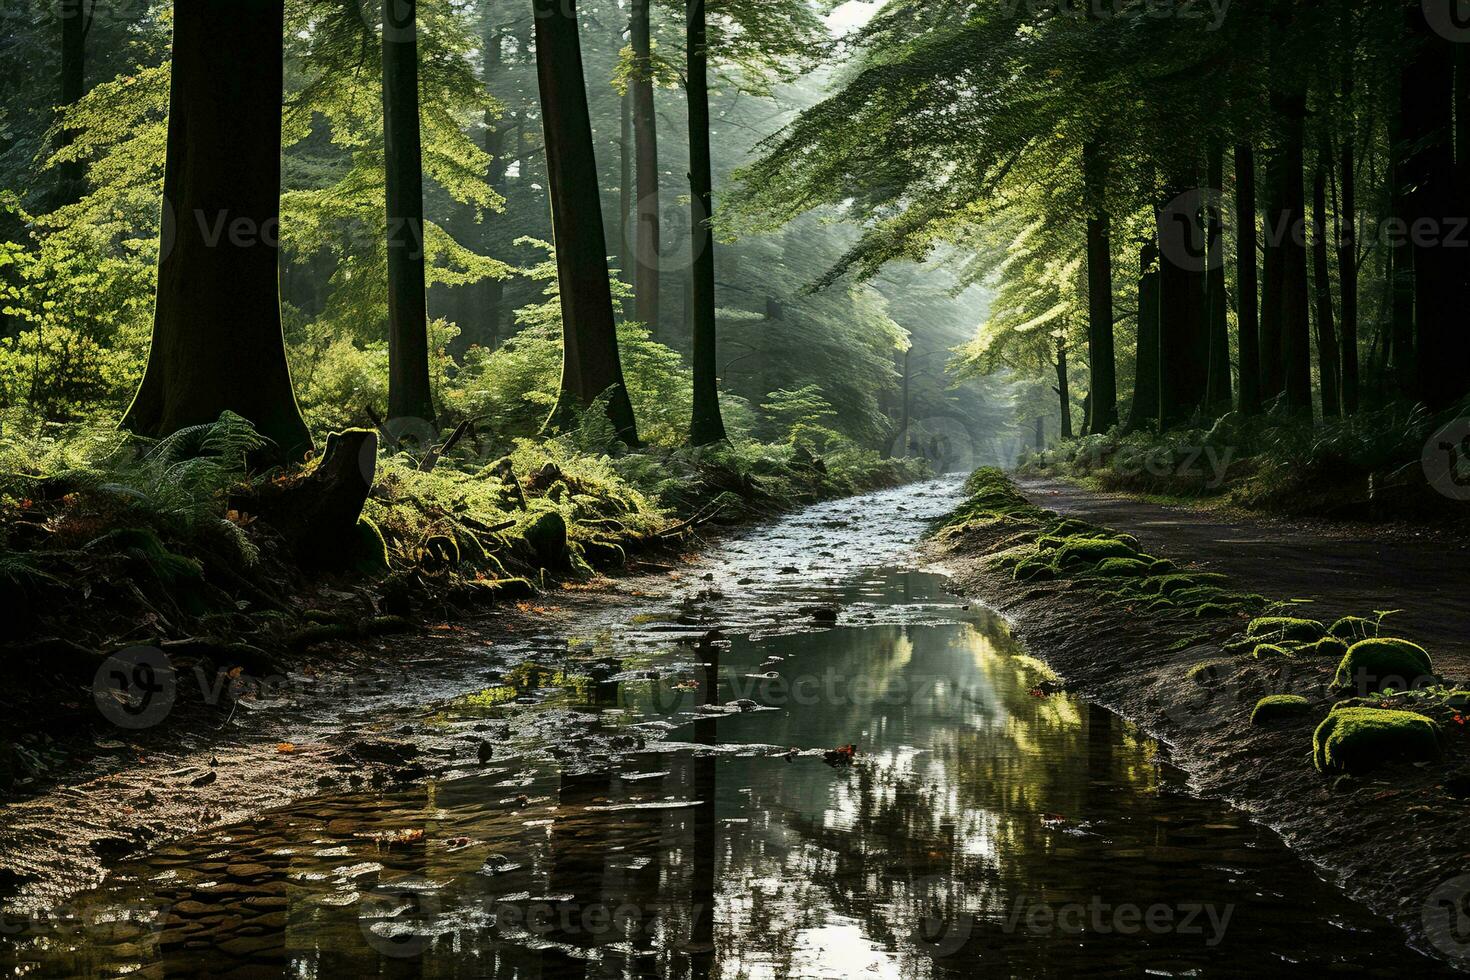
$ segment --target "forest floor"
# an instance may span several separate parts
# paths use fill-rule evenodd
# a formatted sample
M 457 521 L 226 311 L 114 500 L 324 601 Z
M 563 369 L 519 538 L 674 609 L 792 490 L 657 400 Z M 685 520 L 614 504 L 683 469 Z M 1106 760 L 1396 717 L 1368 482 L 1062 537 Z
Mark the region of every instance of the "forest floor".
M 1457 712 L 1434 702 L 1369 696 L 1373 706 L 1411 707 L 1432 715 L 1444 731 L 1444 753 L 1438 761 L 1390 764 L 1349 776 L 1319 772 L 1313 765 L 1313 730 L 1343 694 L 1332 681 L 1336 658 L 1302 654 L 1260 659 L 1227 645 L 1244 632 L 1250 612 L 1202 618 L 1185 607 L 1152 609 L 1108 597 L 1109 580 L 1064 572 L 1054 581 L 1018 581 L 996 560 L 1031 534 L 1016 532 L 1030 514 L 1015 520 L 981 509 L 961 516 L 927 548 L 954 575 L 957 589 L 999 610 L 1029 648 L 1062 676 L 1066 689 L 1115 711 L 1170 747 L 1171 760 L 1187 771 L 1196 792 L 1234 804 L 1274 830 L 1346 892 L 1403 928 L 1416 948 L 1463 965 L 1470 962 L 1470 947 L 1437 929 L 1436 913 L 1470 893 L 1464 826 L 1470 811 L 1470 736 Z M 1018 485 L 1028 502 L 1094 526 L 1084 533 L 1130 533 L 1144 552 L 1172 560 L 1183 573 L 1214 572 L 1230 576 L 1228 586 L 1276 600 L 1313 600 L 1292 612 L 1330 623 L 1339 615 L 1372 615 L 1372 610 L 1403 609 L 1383 623 L 1383 635 L 1403 636 L 1427 646 L 1446 688 L 1465 688 L 1470 669 L 1470 596 L 1465 588 L 1466 546 L 1409 528 L 1311 524 L 1154 503 L 1099 493 L 1049 479 L 1029 478 Z M 1307 697 L 1306 711 L 1282 723 L 1251 724 L 1252 711 L 1261 696 L 1289 692 Z

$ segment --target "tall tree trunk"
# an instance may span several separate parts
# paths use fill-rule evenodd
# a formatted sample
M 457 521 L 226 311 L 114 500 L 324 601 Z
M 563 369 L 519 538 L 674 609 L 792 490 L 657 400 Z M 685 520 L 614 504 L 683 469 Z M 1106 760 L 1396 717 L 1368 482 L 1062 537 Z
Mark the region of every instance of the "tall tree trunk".
M 1340 361 L 1330 277 L 1329 250 L 1327 240 L 1326 193 L 1328 170 L 1331 165 L 1330 147 L 1324 137 L 1320 146 L 1313 180 L 1312 255 L 1316 313 L 1319 381 L 1324 419 L 1341 415 L 1340 390 Z
M 1199 214 L 1194 210 L 1196 178 L 1186 171 L 1179 173 L 1164 194 L 1171 203 L 1157 210 L 1157 231 L 1160 254 L 1160 424 L 1165 429 L 1189 422 L 1200 405 L 1205 393 L 1208 345 L 1204 324 L 1204 267 L 1206 260 L 1204 236 Z
M 637 445 L 636 424 L 620 363 L 606 253 L 598 177 L 581 54 L 575 0 L 534 0 L 537 64 L 563 323 L 563 370 L 558 402 L 547 423 L 560 425 L 576 407 L 587 407 L 606 392 L 608 414 L 620 437 L 628 445 Z
M 1154 240 L 1150 239 L 1141 244 L 1139 256 L 1137 346 L 1133 400 L 1125 431 L 1129 433 L 1154 429 L 1158 421 L 1160 404 L 1159 337 L 1160 326 L 1158 250 Z
M 152 342 L 143 380 L 122 425 L 144 435 L 160 437 L 188 426 L 212 422 L 226 409 L 246 418 L 275 443 L 281 460 L 299 460 L 312 444 L 293 394 L 282 332 L 279 289 L 279 222 L 283 80 L 284 0 L 191 0 L 176 3 L 164 184 L 164 221 Z
M 1065 332 L 1057 337 L 1055 369 L 1057 376 L 1057 385 L 1053 388 L 1060 400 L 1060 425 L 1059 438 L 1064 440 L 1073 438 L 1068 372 L 1067 355 L 1065 344 Z
M 383 5 L 383 81 L 387 240 L 389 368 L 389 419 L 420 419 L 432 424 L 435 418 L 431 394 L 425 280 L 424 233 L 416 12 L 418 0 L 397 0 Z
M 1110 223 L 1106 200 L 1108 165 L 1103 149 L 1093 140 L 1083 145 L 1082 162 L 1087 212 L 1086 229 L 1087 271 L 1089 306 L 1089 359 L 1091 407 L 1088 432 L 1105 432 L 1117 424 L 1116 366 L 1114 350 L 1114 336 Z
M 1236 248 L 1237 336 L 1240 387 L 1239 408 L 1243 415 L 1257 415 L 1261 408 L 1261 364 L 1259 344 L 1259 311 L 1257 287 L 1257 222 L 1255 192 L 1255 164 L 1253 148 L 1243 142 L 1235 147 L 1236 206 L 1237 244 Z
M 1215 417 L 1231 409 L 1233 392 L 1228 333 L 1228 298 L 1226 292 L 1224 245 L 1223 145 L 1213 140 L 1208 149 L 1206 208 L 1207 259 L 1206 282 L 1208 365 L 1205 403 Z
M 1284 305 L 1282 299 L 1285 283 L 1286 239 L 1291 233 L 1289 218 L 1282 206 L 1283 173 L 1284 163 L 1278 150 L 1272 148 L 1265 162 L 1265 204 L 1263 230 L 1261 307 L 1258 352 L 1260 363 L 1260 396 L 1265 403 L 1276 403 L 1285 393 L 1285 374 L 1283 356 Z
M 498 345 L 504 301 L 505 282 L 497 278 L 488 278 L 482 284 L 480 328 L 470 339 L 491 351 Z M 507 143 L 505 127 L 493 113 L 487 111 L 484 118 L 485 134 L 485 150 L 490 159 L 488 175 L 489 182 L 496 191 L 505 194 L 507 168 L 506 151 Z M 488 91 L 497 83 L 504 61 L 502 33 L 494 23 L 496 10 L 494 2 L 487 2 L 483 15 L 484 83 Z M 482 222 L 482 243 L 488 255 L 496 240 L 491 221 Z
M 719 402 L 716 354 L 715 254 L 712 227 L 712 173 L 708 87 L 708 48 L 705 0 L 688 0 L 687 62 L 692 220 L 691 245 L 693 249 L 692 324 L 693 407 L 690 438 L 695 446 L 717 442 L 726 438 Z
M 1409 6 L 1410 28 L 1420 47 L 1402 72 L 1399 110 L 1403 144 L 1396 155 L 1401 157 L 1414 267 L 1415 396 L 1437 411 L 1456 402 L 1470 386 L 1470 341 L 1464 323 L 1466 301 L 1470 296 L 1470 248 L 1466 247 L 1464 196 L 1455 186 L 1455 46 L 1430 28 L 1423 5 Z M 1431 0 L 1448 5 L 1455 0 Z
M 660 231 L 659 160 L 654 96 L 650 12 L 651 0 L 631 0 L 631 37 L 636 70 L 630 83 L 633 105 L 633 122 L 636 147 L 637 207 L 636 228 L 636 319 L 646 325 L 652 335 L 657 337 L 659 332 L 660 282 Z
M 60 0 L 59 11 L 61 32 L 60 49 L 59 107 L 70 107 L 80 100 L 85 93 L 86 36 L 91 22 L 84 0 Z M 58 207 L 73 203 L 80 199 L 85 190 L 85 165 L 79 162 L 67 162 L 58 168 L 54 205 Z M 64 127 L 60 130 L 59 147 L 64 148 L 70 146 L 73 140 L 72 131 Z
M 1337 209 L 1338 219 L 1337 261 L 1341 299 L 1342 343 L 1342 408 L 1345 415 L 1356 414 L 1360 405 L 1358 335 L 1358 286 L 1355 152 L 1356 130 L 1351 113 L 1353 102 L 1353 81 L 1351 59 L 1347 59 L 1342 86 L 1343 101 L 1349 110 L 1339 160 L 1341 191 Z
M 631 216 L 635 210 L 634 198 L 635 190 L 632 95 L 631 91 L 626 91 L 620 99 L 620 123 L 619 154 L 620 170 L 618 188 L 618 243 L 617 254 L 619 258 L 620 280 L 630 286 L 636 286 L 636 248 L 634 244 L 634 223 Z
M 1312 411 L 1310 305 L 1306 232 L 1304 101 L 1295 96 L 1283 100 L 1284 146 L 1282 150 L 1281 190 L 1282 214 L 1288 233 L 1283 242 L 1282 286 L 1279 298 L 1281 303 L 1282 359 L 1284 368 L 1287 403 L 1292 412 L 1310 415 Z

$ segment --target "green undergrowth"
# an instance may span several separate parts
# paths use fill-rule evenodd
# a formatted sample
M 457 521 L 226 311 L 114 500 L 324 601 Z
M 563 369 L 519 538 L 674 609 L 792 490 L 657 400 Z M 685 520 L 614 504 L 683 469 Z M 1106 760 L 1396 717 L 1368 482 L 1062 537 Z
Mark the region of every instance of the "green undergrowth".
M 55 638 L 100 652 L 118 635 L 140 643 L 200 635 L 281 650 L 372 633 L 365 626 L 304 621 L 304 609 L 340 605 L 362 624 L 377 616 L 441 617 L 457 609 L 532 598 L 554 581 L 577 580 L 621 566 L 639 552 L 678 546 L 697 529 L 730 525 L 814 501 L 900 483 L 922 476 L 917 460 L 885 461 L 847 446 L 825 457 L 799 446 L 742 441 L 705 448 L 628 450 L 581 425 L 556 438 L 516 439 L 491 454 L 468 438 L 441 456 L 429 448 L 379 453 L 356 532 L 324 573 L 303 568 L 276 528 L 252 510 L 261 495 L 308 481 L 312 469 L 258 471 L 250 466 L 264 444 L 245 420 L 227 414 L 218 421 L 154 442 L 102 427 L 45 427 L 0 438 L 0 603 L 13 643 L 23 645 Z
M 1268 606 L 1265 597 L 1231 588 L 1226 577 L 1216 573 L 1180 571 L 1171 560 L 1147 554 L 1134 536 L 1073 518 L 1067 518 L 1029 503 L 1000 469 L 986 468 L 975 471 L 966 483 L 966 500 L 934 529 L 935 539 L 946 546 L 967 547 L 979 542 L 992 566 L 1019 582 L 1069 580 L 1093 583 L 1099 595 L 1114 602 L 1150 611 L 1170 611 L 1202 620 L 1254 614 Z
M 1022 455 L 1021 473 L 1081 480 L 1096 488 L 1174 500 L 1208 500 L 1265 512 L 1372 521 L 1407 520 L 1464 525 L 1466 516 L 1454 500 L 1434 490 L 1424 476 L 1421 458 L 1426 442 L 1442 425 L 1465 414 L 1470 404 L 1460 404 L 1436 416 L 1416 405 L 1393 404 L 1344 419 L 1305 420 L 1280 411 L 1247 418 L 1233 412 L 1165 433 L 1114 431 L 1071 439 L 1042 451 Z

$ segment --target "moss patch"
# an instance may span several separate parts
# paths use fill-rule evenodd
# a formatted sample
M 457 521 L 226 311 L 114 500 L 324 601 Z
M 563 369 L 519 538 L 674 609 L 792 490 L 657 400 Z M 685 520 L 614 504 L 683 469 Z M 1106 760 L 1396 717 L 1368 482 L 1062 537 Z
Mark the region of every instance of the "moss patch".
M 1280 721 L 1301 717 L 1309 711 L 1310 705 L 1307 699 L 1301 695 L 1282 694 L 1263 697 L 1255 704 L 1250 721 L 1252 725 L 1264 725 Z
M 1440 730 L 1433 720 L 1424 715 L 1408 711 L 1359 707 L 1341 707 L 1331 711 L 1314 733 L 1314 763 L 1320 771 L 1359 773 L 1390 762 L 1435 761 L 1442 753 Z
M 1343 656 L 1336 673 L 1334 683 L 1341 687 L 1353 686 L 1361 682 L 1366 685 L 1365 690 L 1377 690 L 1386 684 L 1399 688 L 1413 686 L 1415 682 L 1432 674 L 1432 664 L 1428 653 L 1421 647 L 1406 640 L 1395 638 L 1371 638 L 1354 643 Z
M 1105 559 L 1099 563 L 1095 570 L 1096 574 L 1109 577 L 1141 577 L 1148 574 L 1149 566 L 1147 562 L 1132 558 L 1117 557 Z
M 1378 621 L 1358 616 L 1344 616 L 1337 620 L 1329 627 L 1328 634 L 1332 637 L 1349 644 L 1364 639 L 1378 637 L 1380 627 Z
M 1318 621 L 1304 618 L 1277 616 L 1268 616 L 1254 618 L 1247 627 L 1247 637 L 1278 642 L 1283 640 L 1305 642 L 1316 642 L 1326 633 L 1326 627 Z

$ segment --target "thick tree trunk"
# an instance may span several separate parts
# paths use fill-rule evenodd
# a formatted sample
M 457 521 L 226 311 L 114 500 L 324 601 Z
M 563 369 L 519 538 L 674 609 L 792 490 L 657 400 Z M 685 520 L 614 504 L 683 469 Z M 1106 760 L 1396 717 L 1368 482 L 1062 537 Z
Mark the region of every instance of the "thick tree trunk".
M 1296 97 L 1283 101 L 1284 146 L 1282 152 L 1281 190 L 1282 216 L 1289 231 L 1283 243 L 1281 303 L 1282 355 L 1287 403 L 1292 412 L 1310 415 L 1312 411 L 1310 303 L 1306 225 L 1304 122 L 1304 102 Z
M 410 418 L 435 421 L 430 381 L 425 280 L 424 233 L 416 14 L 417 0 L 396 0 L 383 6 L 383 80 L 387 238 L 389 365 L 389 419 Z
M 1252 146 L 1242 143 L 1235 148 L 1237 246 L 1236 255 L 1237 317 L 1237 340 L 1239 359 L 1239 409 L 1243 415 L 1257 415 L 1261 408 L 1261 364 L 1259 344 L 1259 311 L 1257 287 L 1257 221 L 1255 195 L 1255 162 Z
M 1285 374 L 1283 356 L 1283 307 L 1282 297 L 1285 286 L 1285 263 L 1287 252 L 1283 242 L 1291 233 L 1282 204 L 1283 173 L 1284 164 L 1279 152 L 1273 149 L 1268 155 L 1265 166 L 1265 200 L 1260 321 L 1258 353 L 1261 367 L 1260 378 L 1260 396 L 1264 403 L 1275 403 L 1285 394 Z
M 705 0 L 687 0 L 688 25 L 687 44 L 687 65 L 692 217 L 691 246 L 693 250 L 692 332 L 693 404 L 690 435 L 692 445 L 705 445 L 726 439 L 719 401 L 716 353 L 716 311 L 714 243 L 712 229 L 712 171 L 708 90 L 708 48 Z
M 1340 362 L 1330 278 L 1329 250 L 1327 241 L 1326 186 L 1331 157 L 1325 139 L 1320 147 L 1313 183 L 1312 258 L 1316 316 L 1320 390 L 1324 418 L 1341 415 L 1340 390 Z
M 659 161 L 653 80 L 650 16 L 651 0 L 631 0 L 631 38 L 636 70 L 630 86 L 633 102 L 633 124 L 636 147 L 636 240 L 635 247 L 636 319 L 647 326 L 652 336 L 657 337 L 659 332 L 660 278 L 660 230 Z
M 59 106 L 64 109 L 77 103 L 85 93 L 86 36 L 91 22 L 83 0 L 59 0 L 59 14 L 61 31 L 60 50 Z M 85 190 L 85 165 L 73 162 L 62 164 L 58 169 L 54 205 L 59 207 L 79 201 Z M 61 148 L 69 146 L 73 140 L 71 130 L 62 128 L 58 141 Z
M 1133 401 L 1125 431 L 1129 433 L 1155 429 L 1159 418 L 1160 398 L 1159 343 L 1160 315 L 1158 253 L 1156 243 L 1150 239 L 1141 246 L 1139 257 L 1137 347 Z
M 227 409 L 251 421 L 260 433 L 275 442 L 281 460 L 299 460 L 311 447 L 310 436 L 294 400 L 282 333 L 278 276 L 283 72 L 284 0 L 192 0 L 176 4 L 164 187 L 164 219 L 153 335 L 146 372 L 122 425 L 140 434 L 161 437 L 184 427 L 212 422 Z
M 1204 329 L 1204 238 L 1197 214 L 1183 212 L 1177 202 L 1193 200 L 1189 190 L 1196 185 L 1192 175 L 1180 174 L 1164 196 L 1175 204 L 1158 209 L 1157 230 L 1160 254 L 1160 424 L 1165 429 L 1189 422 L 1201 404 L 1205 393 L 1208 351 L 1207 335 Z
M 1466 248 L 1465 209 L 1455 186 L 1454 131 L 1455 56 L 1453 44 L 1430 29 L 1420 4 L 1410 8 L 1410 27 L 1420 47 L 1402 73 L 1400 97 L 1401 145 L 1395 154 L 1403 161 L 1400 177 L 1404 191 L 1414 268 L 1414 395 L 1434 410 L 1444 409 L 1460 398 L 1470 386 L 1470 341 L 1464 322 L 1466 300 L 1470 291 L 1470 248 Z
M 598 177 L 581 54 L 575 0 L 534 0 L 537 63 L 562 311 L 564 352 L 560 396 L 547 424 L 559 426 L 576 407 L 586 408 L 606 392 L 608 414 L 623 442 L 636 446 L 638 432 L 620 364 L 604 236 Z
M 1092 409 L 1088 432 L 1105 432 L 1117 424 L 1116 391 L 1116 369 L 1114 341 L 1110 223 L 1106 200 L 1107 164 L 1102 148 L 1094 141 L 1083 146 L 1083 171 L 1087 212 L 1086 231 L 1087 268 L 1089 305 L 1089 351 L 1090 389 Z
M 1228 329 L 1228 298 L 1226 293 L 1223 210 L 1223 146 L 1213 141 L 1208 150 L 1207 180 L 1208 184 L 1206 226 L 1207 241 L 1206 300 L 1207 352 L 1208 364 L 1205 403 L 1214 417 L 1231 410 L 1233 396 Z

